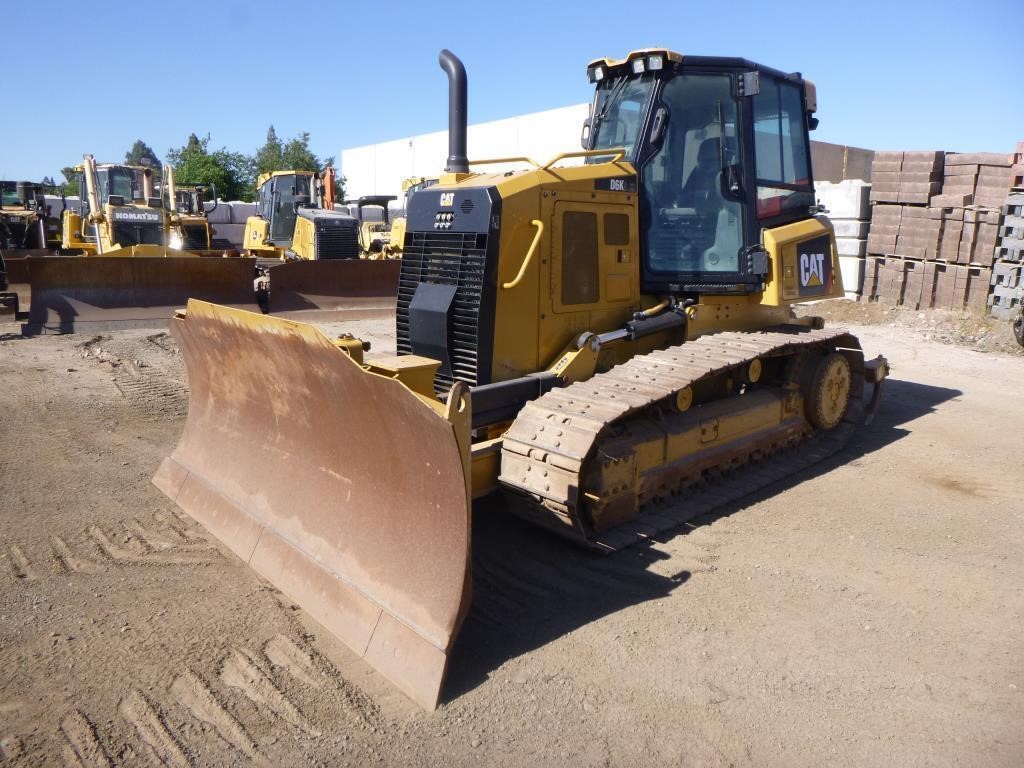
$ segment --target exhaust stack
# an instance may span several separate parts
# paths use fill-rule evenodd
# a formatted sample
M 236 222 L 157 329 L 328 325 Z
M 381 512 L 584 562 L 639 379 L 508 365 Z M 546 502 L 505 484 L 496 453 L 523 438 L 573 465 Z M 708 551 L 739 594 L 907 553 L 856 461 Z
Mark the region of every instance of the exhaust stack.
M 459 58 L 445 48 L 439 54 L 439 64 L 449 78 L 449 154 L 445 171 L 453 173 L 467 173 L 469 169 L 467 153 L 467 77 L 464 65 Z

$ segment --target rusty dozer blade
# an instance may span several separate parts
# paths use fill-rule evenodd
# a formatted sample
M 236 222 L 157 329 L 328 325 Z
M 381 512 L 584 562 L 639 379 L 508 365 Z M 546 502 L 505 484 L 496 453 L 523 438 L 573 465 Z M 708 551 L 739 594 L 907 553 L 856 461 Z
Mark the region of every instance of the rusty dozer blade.
M 338 320 L 376 317 L 394 315 L 398 290 L 400 262 L 396 260 L 377 261 L 365 260 L 309 260 L 283 263 L 269 268 L 270 295 L 269 310 L 272 314 L 286 313 L 294 319 L 302 319 L 305 311 L 316 311 L 310 318 L 322 319 L 325 312 L 336 313 Z
M 396 380 L 366 371 L 312 325 L 191 300 L 184 316 L 176 317 L 171 326 L 187 366 L 190 394 L 188 417 L 179 444 L 159 469 L 152 482 L 235 553 L 423 707 L 433 709 L 438 703 L 449 651 L 469 605 L 470 504 L 468 482 L 469 394 L 462 384 L 454 389 L 443 414 Z
M 199 298 L 226 304 L 255 306 L 254 283 L 255 259 L 202 258 L 194 256 L 106 255 L 102 256 L 37 257 L 27 258 L 31 292 L 31 300 L 28 319 L 21 330 L 27 335 L 50 332 L 68 333 L 122 327 L 165 327 L 176 310 L 184 307 L 190 298 Z

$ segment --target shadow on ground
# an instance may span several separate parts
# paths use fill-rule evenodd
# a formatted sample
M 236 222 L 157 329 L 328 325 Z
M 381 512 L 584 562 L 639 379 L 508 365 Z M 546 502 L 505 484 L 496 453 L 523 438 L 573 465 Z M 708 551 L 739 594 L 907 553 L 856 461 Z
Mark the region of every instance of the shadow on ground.
M 473 605 L 450 657 L 450 670 L 444 693 L 445 699 L 453 699 L 483 683 L 493 670 L 509 660 L 541 646 L 595 620 L 635 604 L 663 597 L 687 582 L 691 574 L 685 570 L 667 577 L 650 571 L 650 564 L 667 556 L 648 545 L 638 545 L 605 557 L 570 543 L 507 514 L 499 497 L 477 504 L 473 517 Z M 944 403 L 961 395 L 961 391 L 889 378 L 879 410 L 871 424 L 856 431 L 846 448 L 805 470 L 707 514 L 655 538 L 664 541 L 721 518 L 902 439 L 911 432 L 904 425 L 937 410 Z

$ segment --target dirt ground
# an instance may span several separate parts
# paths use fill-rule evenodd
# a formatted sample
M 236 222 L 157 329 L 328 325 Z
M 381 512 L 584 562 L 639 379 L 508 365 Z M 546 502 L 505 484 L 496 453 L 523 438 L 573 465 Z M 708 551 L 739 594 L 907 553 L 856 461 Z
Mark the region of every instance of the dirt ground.
M 14 324 L 0 324 L 0 751 L 9 765 L 444 765 L 1019 766 L 1024 764 L 1024 508 L 1020 475 L 1024 411 L 1024 356 L 1002 325 L 835 304 L 814 307 L 858 332 L 869 355 L 886 353 L 894 368 L 880 413 L 840 456 L 652 543 L 608 557 L 591 555 L 507 516 L 492 502 L 474 512 L 474 602 L 453 656 L 443 706 L 433 714 L 421 711 L 200 530 L 149 482 L 177 439 L 187 407 L 185 374 L 172 338 L 157 330 L 21 339 Z M 388 348 L 388 329 L 365 326 L 379 349 Z

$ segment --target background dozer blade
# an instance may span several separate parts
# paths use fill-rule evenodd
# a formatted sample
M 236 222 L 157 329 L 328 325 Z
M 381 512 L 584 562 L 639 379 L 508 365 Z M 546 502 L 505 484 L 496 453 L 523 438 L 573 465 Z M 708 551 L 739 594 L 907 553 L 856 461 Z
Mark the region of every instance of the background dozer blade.
M 23 252 L 4 251 L 3 256 L 6 267 L 7 276 L 9 285 L 8 290 L 18 295 L 20 305 L 22 309 L 30 305 L 30 291 L 28 267 L 28 255 Z M 42 256 L 46 254 L 41 252 L 37 255 Z
M 32 257 L 27 260 L 31 289 L 29 316 L 22 329 L 25 334 L 52 332 L 78 332 L 120 327 L 165 327 L 176 310 L 183 307 L 191 297 L 231 304 L 254 306 L 254 259 L 201 258 L 193 256 L 72 256 L 68 257 Z
M 469 604 L 469 501 L 463 457 L 453 425 L 398 381 L 364 371 L 314 326 L 191 300 L 186 314 L 171 323 L 187 366 L 190 391 L 189 413 L 179 444 L 154 477 L 155 484 L 239 556 L 423 707 L 434 708 L 438 702 L 449 650 Z
M 400 262 L 396 260 L 311 260 L 290 262 L 271 267 L 269 271 L 270 290 L 269 309 L 272 314 L 285 313 L 295 319 L 302 319 L 304 310 L 317 311 L 309 318 L 324 319 L 324 312 L 337 313 L 332 319 L 361 319 L 394 314 L 398 290 Z

